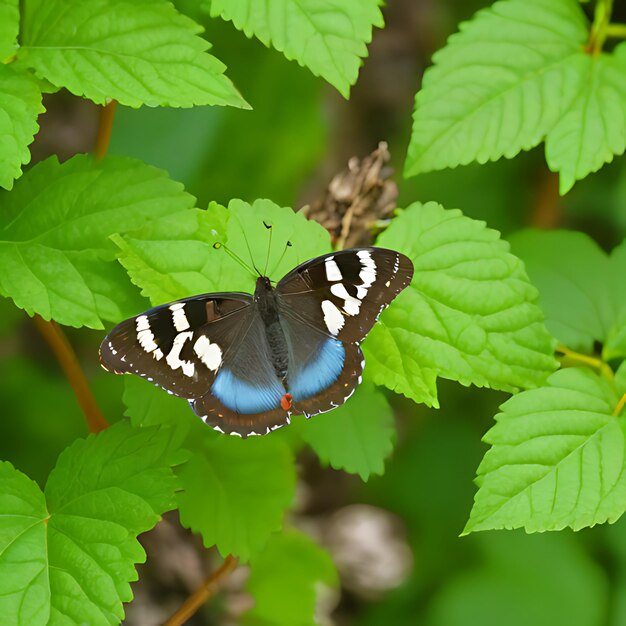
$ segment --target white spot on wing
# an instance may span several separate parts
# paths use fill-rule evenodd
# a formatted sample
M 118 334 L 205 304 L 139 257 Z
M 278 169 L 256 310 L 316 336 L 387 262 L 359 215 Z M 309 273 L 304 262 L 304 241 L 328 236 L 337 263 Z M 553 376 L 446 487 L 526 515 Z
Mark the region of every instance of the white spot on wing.
M 343 310 L 350 315 L 357 315 L 359 312 L 361 303 L 359 299 L 355 298 L 348 293 L 345 287 L 342 283 L 336 283 L 331 286 L 331 293 L 339 298 L 344 300 Z
M 324 316 L 324 321 L 329 331 L 333 335 L 337 335 L 344 325 L 345 321 L 344 316 L 334 303 L 329 300 L 323 300 L 321 306 Z
M 185 342 L 193 336 L 193 332 L 180 332 L 174 339 L 172 347 L 166 358 L 166 362 L 173 370 L 181 368 L 184 375 L 188 377 L 192 377 L 195 371 L 195 367 L 193 363 L 180 358 L 181 351 Z
M 218 344 L 211 342 L 206 336 L 201 335 L 196 341 L 194 345 L 194 351 L 200 360 L 212 371 L 217 371 L 221 365 L 222 359 L 222 352 Z
M 172 313 L 173 322 L 175 329 L 179 332 L 185 331 L 191 327 L 187 319 L 186 315 L 184 311 L 184 303 L 176 303 L 168 307 Z
M 152 352 L 158 349 L 158 345 L 154 342 L 154 336 L 150 329 L 146 329 L 138 332 L 137 339 L 140 345 L 144 351 L 148 352 Z
M 340 270 L 332 255 L 325 260 L 325 265 L 327 280 L 333 282 L 342 280 L 342 275 Z
M 367 289 L 376 281 L 376 265 L 370 252 L 366 250 L 362 250 L 356 253 L 361 261 L 362 269 L 360 272 L 359 276 L 362 282 L 362 287 Z
M 138 333 L 142 331 L 143 330 L 149 330 L 150 328 L 148 317 L 145 315 L 141 315 L 136 318 L 136 328 Z

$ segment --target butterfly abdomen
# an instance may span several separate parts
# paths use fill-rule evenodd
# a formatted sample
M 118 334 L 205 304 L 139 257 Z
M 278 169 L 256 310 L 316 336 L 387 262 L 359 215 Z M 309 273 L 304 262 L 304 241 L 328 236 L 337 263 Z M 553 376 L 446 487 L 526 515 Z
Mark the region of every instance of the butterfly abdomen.
M 257 280 L 257 284 L 254 296 L 255 304 L 263 321 L 265 329 L 265 334 L 271 355 L 273 367 L 279 379 L 284 383 L 286 379 L 288 367 L 288 347 L 284 331 L 281 324 L 275 292 L 268 278 L 261 277 Z

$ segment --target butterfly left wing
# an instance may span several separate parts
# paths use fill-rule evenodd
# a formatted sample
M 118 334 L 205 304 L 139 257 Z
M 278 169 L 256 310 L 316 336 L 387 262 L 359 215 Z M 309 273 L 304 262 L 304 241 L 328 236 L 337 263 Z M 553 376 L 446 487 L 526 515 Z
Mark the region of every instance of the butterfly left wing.
M 253 311 L 251 294 L 233 292 L 207 294 L 184 299 L 151 309 L 140 315 L 121 322 L 104 339 L 100 347 L 100 360 L 105 369 L 119 374 L 132 373 L 143 377 L 173 394 L 189 399 L 199 397 L 206 393 L 242 328 L 246 327 Z
M 374 325 L 380 314 L 411 281 L 413 274 L 413 265 L 410 259 L 401 253 L 383 248 L 368 247 L 344 250 L 315 258 L 297 267 L 280 280 L 276 288 L 278 293 L 282 313 L 293 320 L 301 322 L 345 343 L 360 343 Z

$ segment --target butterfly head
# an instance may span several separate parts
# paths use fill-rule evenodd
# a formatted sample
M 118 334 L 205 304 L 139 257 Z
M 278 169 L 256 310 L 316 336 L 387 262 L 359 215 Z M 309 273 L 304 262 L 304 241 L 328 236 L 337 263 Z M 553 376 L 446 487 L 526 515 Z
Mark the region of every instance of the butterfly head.
M 272 281 L 266 276 L 259 276 L 256 281 L 256 284 L 254 296 L 255 300 L 257 300 L 273 290 Z

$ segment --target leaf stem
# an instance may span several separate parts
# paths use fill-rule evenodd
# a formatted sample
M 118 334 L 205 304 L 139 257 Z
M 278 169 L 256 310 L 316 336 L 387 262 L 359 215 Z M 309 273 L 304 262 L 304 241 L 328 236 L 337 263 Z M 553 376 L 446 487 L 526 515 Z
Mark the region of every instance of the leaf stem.
M 606 379 L 613 380 L 614 376 L 613 372 L 609 365 L 599 358 L 576 352 L 564 346 L 560 345 L 557 348 L 557 352 L 559 352 L 572 361 L 585 364 L 592 368 L 598 370 Z
M 607 33 L 612 13 L 613 5 L 613 0 L 597 0 L 594 15 L 594 20 L 592 25 L 588 42 L 586 47 L 586 51 L 593 56 L 598 56 L 601 52 L 608 33 Z
M 102 108 L 100 112 L 100 117 L 94 152 L 96 159 L 100 160 L 106 156 L 109 147 L 113 124 L 114 117 L 117 103 L 115 100 L 112 100 Z
M 88 384 L 75 352 L 61 328 L 56 322 L 45 320 L 36 314 L 33 319 L 35 325 L 52 350 L 72 388 L 85 417 L 90 432 L 99 432 L 107 428 L 109 424 L 101 413 Z
M 618 23 L 609 23 L 606 27 L 605 33 L 607 37 L 616 38 L 622 38 L 622 39 L 626 38 L 626 24 Z
M 624 394 L 620 399 L 617 404 L 614 410 L 613 415 L 618 418 L 622 410 L 626 404 L 626 394 Z
M 221 566 L 208 577 L 197 590 L 192 593 L 175 613 L 165 622 L 163 626 L 180 626 L 190 619 L 207 600 L 216 594 L 223 581 L 238 565 L 238 559 L 229 554 L 224 560 Z

